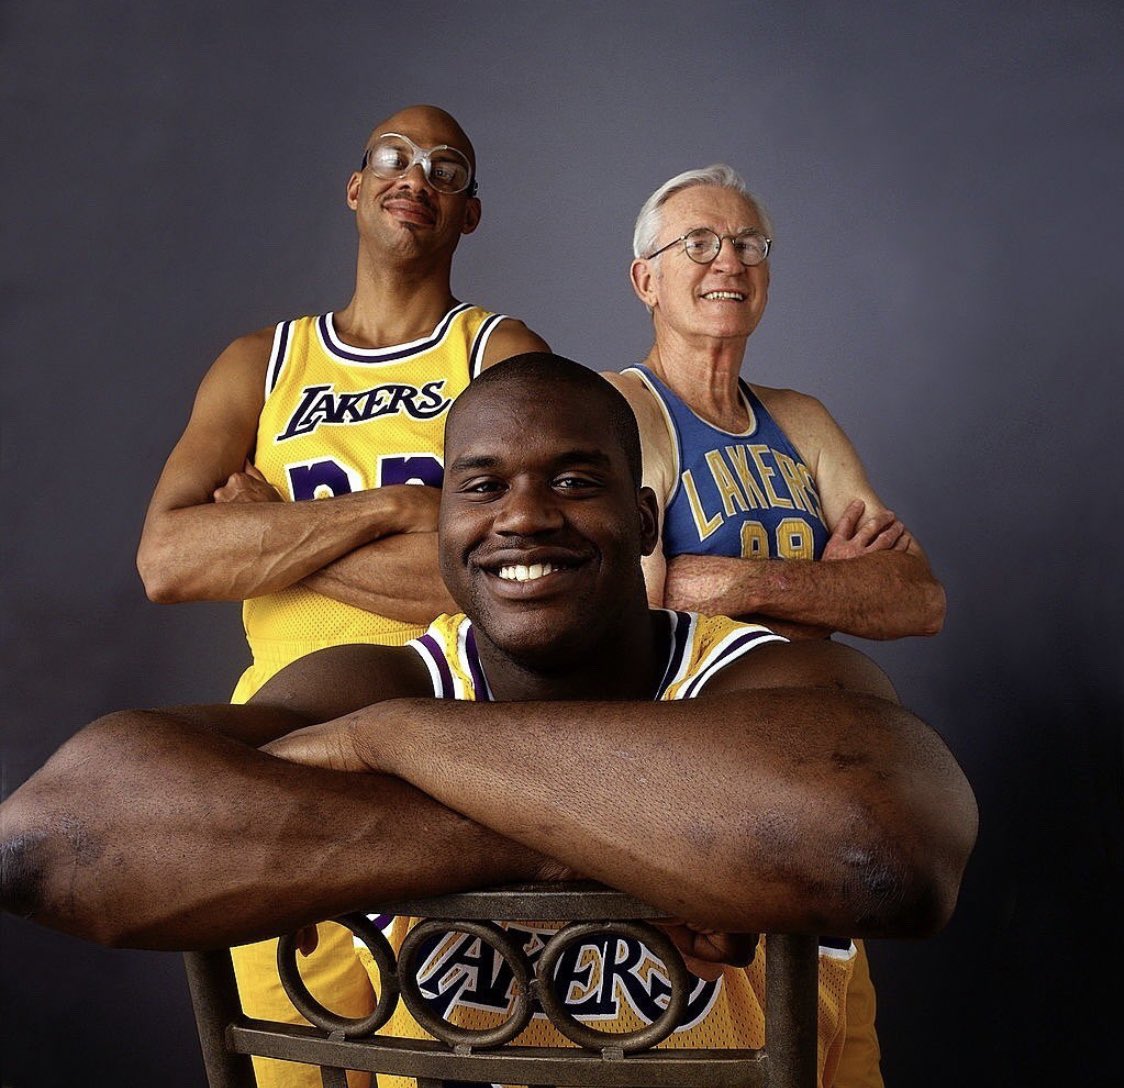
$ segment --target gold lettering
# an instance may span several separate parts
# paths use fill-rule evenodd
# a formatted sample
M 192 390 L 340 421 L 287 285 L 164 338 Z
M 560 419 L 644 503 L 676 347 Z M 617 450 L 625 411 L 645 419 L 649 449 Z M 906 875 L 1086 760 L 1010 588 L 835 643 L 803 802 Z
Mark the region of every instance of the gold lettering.
M 718 450 L 710 450 L 705 456 L 713 478 L 722 500 L 725 515 L 729 517 L 733 515 L 735 503 L 744 513 L 748 508 L 746 502 L 727 466 Z
M 814 541 L 811 527 L 801 518 L 789 517 L 782 520 L 777 526 L 776 533 L 779 556 L 783 559 L 801 559 L 810 560 L 814 558 Z
M 765 527 L 759 521 L 747 520 L 742 523 L 740 532 L 741 552 L 742 558 L 751 559 L 769 559 L 768 535 Z
M 682 473 L 682 482 L 687 495 L 690 509 L 693 518 L 700 542 L 712 535 L 721 525 L 724 519 L 718 514 L 708 520 L 703 509 L 691 471 L 689 468 Z
M 767 504 L 765 497 L 753 476 L 747 464 L 747 452 L 744 446 L 726 446 L 726 452 L 735 470 L 751 509 L 765 508 Z
M 809 509 L 806 496 L 798 474 L 796 464 L 792 458 L 776 450 L 772 451 L 797 509 L 805 511 Z
M 752 444 L 747 447 L 758 469 L 762 483 L 769 498 L 771 506 L 792 509 L 793 503 L 788 499 L 782 498 L 777 495 L 771 481 L 776 474 L 773 469 L 765 465 L 763 458 L 763 454 L 771 452 L 768 446 L 761 444 Z

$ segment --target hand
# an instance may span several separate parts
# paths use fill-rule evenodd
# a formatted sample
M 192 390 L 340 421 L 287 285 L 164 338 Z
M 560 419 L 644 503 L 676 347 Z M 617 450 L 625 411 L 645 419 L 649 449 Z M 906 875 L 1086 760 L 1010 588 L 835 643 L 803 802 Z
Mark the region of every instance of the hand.
M 251 463 L 247 460 L 242 471 L 232 473 L 226 483 L 213 491 L 213 498 L 216 503 L 283 502 L 281 495 Z
M 654 923 L 665 932 L 681 953 L 689 970 L 698 977 L 708 981 L 713 981 L 720 977 L 725 967 L 743 968 L 752 962 L 758 941 L 758 934 L 730 933 L 718 931 L 679 919 L 673 919 Z
M 296 730 L 263 746 L 261 750 L 277 758 L 304 765 L 351 772 L 369 772 L 375 770 L 360 754 L 356 741 L 356 720 L 354 714 L 337 720 Z
M 822 555 L 823 560 L 849 559 L 884 550 L 906 551 L 912 538 L 901 521 L 890 510 L 884 510 L 860 521 L 866 507 L 862 500 L 856 499 L 849 504 L 833 530 Z

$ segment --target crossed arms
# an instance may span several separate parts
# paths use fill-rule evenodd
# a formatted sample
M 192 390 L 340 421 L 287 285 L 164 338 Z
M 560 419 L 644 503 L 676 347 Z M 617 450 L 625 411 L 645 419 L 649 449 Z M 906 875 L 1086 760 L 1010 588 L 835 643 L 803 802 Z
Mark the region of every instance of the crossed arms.
M 313 502 L 287 503 L 251 466 L 274 330 L 264 329 L 234 341 L 216 360 L 199 388 L 189 423 L 168 459 L 148 509 L 136 562 L 150 599 L 163 603 L 196 600 L 239 600 L 271 593 L 299 583 L 334 599 L 405 622 L 424 623 L 453 608 L 436 564 L 436 521 L 439 496 L 436 489 L 409 485 L 383 487 Z M 506 318 L 490 336 L 482 363 L 486 367 L 517 352 L 544 349 L 544 342 L 520 322 Z
M 954 760 L 932 730 L 898 706 L 884 675 L 846 646 L 814 642 L 763 647 L 720 672 L 696 700 L 672 703 L 629 702 L 465 703 L 432 700 L 422 665 L 408 649 L 339 646 L 302 659 L 274 678 L 250 705 L 124 712 L 100 720 L 78 734 L 3 805 L 3 905 L 57 928 L 109 944 L 164 948 L 206 947 L 249 940 L 390 899 L 579 873 L 625 890 L 675 915 L 727 932 L 782 930 L 880 935 L 926 934 L 941 927 L 951 912 L 976 829 L 975 800 Z
M 853 444 L 819 401 L 794 390 L 753 388 L 803 457 L 815 479 L 830 535 L 822 560 L 767 561 L 710 555 L 680 555 L 665 561 L 661 547 L 644 563 L 651 604 L 758 620 L 791 637 L 820 637 L 837 631 L 877 640 L 939 633 L 945 615 L 945 595 L 916 539 L 876 495 Z M 674 441 L 653 395 L 634 374 L 605 374 L 633 406 L 643 442 L 645 483 L 654 489 L 662 511 L 676 484 Z

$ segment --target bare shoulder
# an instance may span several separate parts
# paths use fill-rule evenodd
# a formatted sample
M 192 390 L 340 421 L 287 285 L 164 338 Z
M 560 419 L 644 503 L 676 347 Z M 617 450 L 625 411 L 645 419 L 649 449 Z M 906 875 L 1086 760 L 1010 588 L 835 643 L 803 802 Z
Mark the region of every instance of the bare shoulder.
M 636 371 L 624 372 L 604 371 L 600 374 L 623 395 L 632 408 L 641 432 L 641 437 L 646 443 L 656 438 L 662 439 L 668 433 L 666 420 L 662 404 Z
M 251 699 L 251 705 L 264 705 L 286 710 L 309 720 L 319 722 L 333 719 L 378 702 L 396 698 L 432 696 L 433 690 L 427 669 L 418 654 L 408 647 L 392 647 L 369 645 L 345 645 L 326 648 L 302 657 L 285 668 L 264 685 Z
M 809 640 L 786 643 L 770 643 L 751 651 L 716 674 L 706 685 L 703 695 L 773 688 L 802 688 L 870 695 L 894 702 L 899 700 L 886 674 L 865 655 L 850 647 L 828 640 Z
M 505 317 L 495 328 L 488 339 L 481 365 L 483 370 L 515 355 L 532 352 L 549 352 L 550 348 L 545 340 L 527 327 L 525 323 L 515 318 Z
M 816 397 L 790 389 L 778 389 L 752 384 L 750 387 L 776 422 L 789 438 L 817 480 L 821 465 L 821 456 L 826 450 L 830 455 L 844 447 L 850 448 L 849 440 L 823 403 Z
M 221 352 L 208 373 L 207 380 L 215 379 L 243 384 L 252 381 L 257 383 L 257 388 L 264 388 L 264 376 L 272 352 L 275 330 L 272 325 L 238 337 Z

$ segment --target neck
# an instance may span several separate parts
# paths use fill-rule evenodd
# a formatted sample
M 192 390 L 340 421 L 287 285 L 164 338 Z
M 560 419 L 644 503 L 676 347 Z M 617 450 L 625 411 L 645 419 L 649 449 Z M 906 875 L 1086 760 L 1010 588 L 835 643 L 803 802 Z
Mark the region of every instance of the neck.
M 695 413 L 713 425 L 734 433 L 748 426 L 748 415 L 740 394 L 738 380 L 744 359 L 747 338 L 720 339 L 706 338 L 696 342 L 671 334 L 657 338 L 644 362 Z
M 498 701 L 563 701 L 586 700 L 599 701 L 648 700 L 653 698 L 664 671 L 668 650 L 669 626 L 665 613 L 649 610 L 645 602 L 642 610 L 630 614 L 627 623 L 591 643 L 583 638 L 579 646 L 554 645 L 543 658 L 517 657 L 493 644 L 480 628 L 475 628 L 479 654 L 494 698 Z
M 361 249 L 357 269 L 355 291 L 347 306 L 335 312 L 334 321 L 337 331 L 345 341 L 357 347 L 386 347 L 420 338 L 429 333 L 456 301 L 451 292 L 449 278 L 450 260 L 434 266 L 432 262 L 372 260 Z

